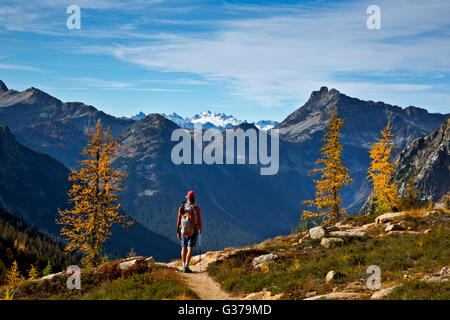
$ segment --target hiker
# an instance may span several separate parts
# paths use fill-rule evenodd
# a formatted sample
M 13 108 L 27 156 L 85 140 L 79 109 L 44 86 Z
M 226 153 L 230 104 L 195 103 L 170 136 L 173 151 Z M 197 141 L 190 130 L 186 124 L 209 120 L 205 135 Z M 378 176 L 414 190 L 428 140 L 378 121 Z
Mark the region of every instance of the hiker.
M 177 237 L 181 242 L 181 256 L 183 264 L 183 272 L 192 273 L 188 266 L 192 256 L 192 250 L 196 245 L 198 233 L 202 233 L 202 224 L 200 207 L 196 204 L 194 191 L 189 191 L 187 194 L 186 199 L 179 208 L 177 223 Z

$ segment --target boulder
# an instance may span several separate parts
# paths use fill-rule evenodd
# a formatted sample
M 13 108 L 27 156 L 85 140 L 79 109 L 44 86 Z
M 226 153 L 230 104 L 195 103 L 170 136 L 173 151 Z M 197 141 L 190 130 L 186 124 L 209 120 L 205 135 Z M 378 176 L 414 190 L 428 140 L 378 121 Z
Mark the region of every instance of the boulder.
M 401 226 L 402 225 L 397 224 L 390 224 L 385 228 L 385 232 L 396 231 L 401 231 L 405 229 Z
M 392 213 L 386 213 L 376 217 L 375 222 L 378 224 L 385 223 L 391 221 L 400 220 L 406 216 L 406 213 L 404 212 L 394 212 Z
M 119 263 L 119 267 L 121 270 L 125 270 L 137 263 L 141 261 L 143 261 L 146 259 L 143 257 L 135 257 L 131 258 L 126 261 Z
M 274 295 L 273 296 L 271 292 L 264 289 L 263 291 L 259 292 L 251 293 L 240 299 L 241 300 L 280 300 L 283 295 L 284 294 L 278 294 Z
M 304 299 L 305 300 L 317 300 L 321 299 L 330 300 L 358 300 L 365 299 L 369 296 L 368 295 L 363 293 L 345 292 L 334 292 L 332 293 L 315 296 Z
M 436 203 L 433 205 L 433 209 L 443 209 L 441 210 L 445 209 L 445 203 L 443 202 L 439 203 Z
M 336 272 L 334 271 L 329 271 L 326 276 L 326 283 L 329 283 L 336 279 Z
M 356 238 L 354 237 L 360 238 L 364 237 L 366 234 L 365 232 L 353 231 L 334 231 L 329 233 L 329 235 L 333 237 L 344 238 Z
M 312 297 L 317 295 L 317 291 L 312 291 L 305 294 L 306 299 L 307 298 Z
M 425 213 L 423 217 L 434 217 L 439 215 L 439 211 L 429 211 Z
M 388 296 L 397 286 L 394 286 L 390 287 L 377 291 L 371 295 L 370 299 L 377 300 L 383 299 L 384 298 Z
M 446 266 L 442 268 L 439 272 L 440 276 L 446 277 L 444 276 L 446 276 L 450 277 L 450 267 Z
M 40 278 L 37 280 L 49 280 L 56 276 L 61 275 L 64 273 L 62 272 L 58 272 L 60 273 L 51 274 Z
M 407 229 L 408 225 L 408 224 L 407 222 L 403 220 L 404 221 L 401 221 L 397 224 L 404 229 Z
M 321 243 L 322 246 L 326 248 L 329 248 L 341 245 L 345 242 L 342 239 L 338 238 L 322 238 Z
M 310 238 L 313 239 L 321 239 L 326 236 L 326 231 L 324 227 L 320 226 L 312 228 L 309 231 Z
M 149 264 L 153 264 L 155 261 L 153 257 L 148 257 L 150 258 L 145 259 L 145 263 Z
M 252 260 L 252 264 L 254 268 L 258 268 L 262 267 L 265 263 L 269 263 L 272 262 L 278 258 L 279 257 L 275 254 L 271 253 L 270 254 L 262 255 L 257 257 Z

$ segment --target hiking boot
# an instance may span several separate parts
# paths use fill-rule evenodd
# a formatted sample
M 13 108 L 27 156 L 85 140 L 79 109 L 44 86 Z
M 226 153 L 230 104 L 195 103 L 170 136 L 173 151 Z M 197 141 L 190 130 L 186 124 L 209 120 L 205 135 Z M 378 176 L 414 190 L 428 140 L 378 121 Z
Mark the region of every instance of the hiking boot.
M 189 267 L 186 267 L 185 270 L 186 273 L 192 273 L 192 271 L 193 270 L 189 269 Z
M 186 273 L 186 267 L 182 267 L 182 268 L 181 272 Z

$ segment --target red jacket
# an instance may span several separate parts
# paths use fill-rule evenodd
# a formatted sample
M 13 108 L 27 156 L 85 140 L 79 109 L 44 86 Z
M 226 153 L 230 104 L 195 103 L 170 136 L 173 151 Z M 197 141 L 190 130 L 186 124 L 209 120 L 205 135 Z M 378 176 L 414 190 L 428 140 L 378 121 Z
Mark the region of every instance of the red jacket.
M 194 205 L 194 208 L 196 212 L 197 216 L 197 222 L 200 234 L 201 232 L 202 234 L 202 227 L 201 212 L 200 208 L 198 205 Z M 177 229 L 179 233 L 179 231 L 181 227 L 181 218 L 183 205 L 182 204 L 179 208 L 177 222 Z

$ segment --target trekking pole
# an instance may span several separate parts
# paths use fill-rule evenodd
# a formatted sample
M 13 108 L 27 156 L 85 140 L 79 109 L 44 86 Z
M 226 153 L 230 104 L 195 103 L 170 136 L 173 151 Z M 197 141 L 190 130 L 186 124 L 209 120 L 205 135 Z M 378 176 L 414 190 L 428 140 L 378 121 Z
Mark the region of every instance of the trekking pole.
M 199 236 L 199 250 L 200 256 L 199 261 L 201 261 L 201 255 L 202 253 L 201 248 L 201 244 L 202 240 L 201 242 L 202 237 L 202 233 L 200 233 Z

